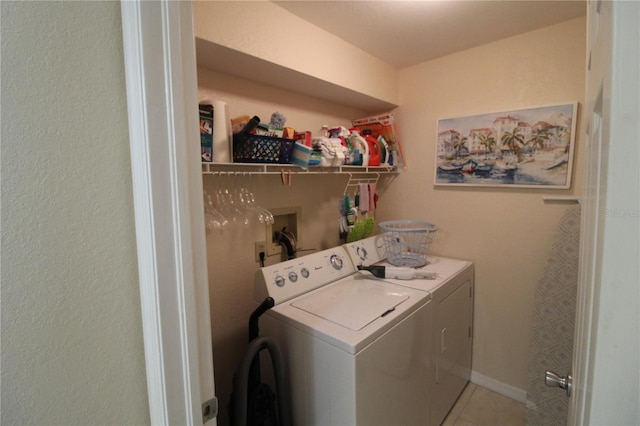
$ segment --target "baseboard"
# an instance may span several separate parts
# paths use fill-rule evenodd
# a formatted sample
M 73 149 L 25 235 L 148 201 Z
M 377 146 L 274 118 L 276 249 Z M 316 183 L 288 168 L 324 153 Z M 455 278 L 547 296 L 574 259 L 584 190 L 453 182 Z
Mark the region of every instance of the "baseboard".
M 527 393 L 526 391 L 504 383 L 498 381 L 482 374 L 472 371 L 471 374 L 470 381 L 475 384 L 493 391 L 507 397 L 526 404 L 527 402 Z

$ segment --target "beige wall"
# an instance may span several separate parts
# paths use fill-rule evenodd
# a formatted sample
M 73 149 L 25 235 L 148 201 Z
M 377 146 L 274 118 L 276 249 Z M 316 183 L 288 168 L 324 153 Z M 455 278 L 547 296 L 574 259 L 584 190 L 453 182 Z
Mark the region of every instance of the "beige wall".
M 1 7 L 2 77 L 2 279 L 1 424 L 23 424 L 149 424 L 136 256 L 120 12 L 119 2 L 2 2 Z
M 394 67 L 292 14 L 271 2 L 265 1 L 196 1 L 193 5 L 195 36 L 216 44 L 254 56 L 269 63 L 279 64 L 291 70 L 392 103 L 397 106 L 398 72 Z M 367 69 L 366 73 L 361 73 L 361 67 Z
M 583 170 L 581 136 L 577 138 L 572 189 L 568 190 L 434 187 L 434 159 L 437 119 L 574 101 L 583 102 L 585 82 L 585 19 L 582 18 L 493 43 L 401 70 L 399 129 L 409 168 L 389 188 L 387 199 L 380 211 L 380 216 L 429 220 L 441 227 L 432 250 L 442 255 L 473 260 L 476 264 L 476 290 L 473 371 L 489 378 L 526 391 L 530 337 L 535 288 L 545 266 L 556 227 L 567 205 L 544 203 L 542 197 L 546 195 L 580 195 Z M 577 135 L 582 135 L 583 122 L 579 113 Z

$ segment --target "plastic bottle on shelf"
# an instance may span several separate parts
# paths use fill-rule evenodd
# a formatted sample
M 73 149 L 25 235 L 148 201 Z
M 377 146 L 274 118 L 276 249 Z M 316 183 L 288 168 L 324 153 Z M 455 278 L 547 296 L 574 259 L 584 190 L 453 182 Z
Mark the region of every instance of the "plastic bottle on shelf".
M 260 123 L 260 118 L 257 116 L 253 116 L 245 125 L 242 129 L 240 133 L 249 133 L 253 131 Z
M 390 148 L 388 144 L 384 138 L 380 135 L 377 139 L 380 145 L 381 149 L 381 159 L 380 161 L 381 165 L 389 165 L 390 157 Z
M 356 159 L 352 164 L 356 165 L 369 166 L 369 149 L 367 141 L 360 134 L 359 129 L 354 128 L 350 129 L 351 135 L 350 133 L 349 140 L 351 145 L 354 152 L 358 151 L 362 156 L 362 162 Z
M 369 155 L 368 166 L 380 166 L 381 162 L 381 154 L 382 148 L 379 141 L 371 134 L 371 130 L 365 129 L 362 133 L 367 143 L 369 151 Z

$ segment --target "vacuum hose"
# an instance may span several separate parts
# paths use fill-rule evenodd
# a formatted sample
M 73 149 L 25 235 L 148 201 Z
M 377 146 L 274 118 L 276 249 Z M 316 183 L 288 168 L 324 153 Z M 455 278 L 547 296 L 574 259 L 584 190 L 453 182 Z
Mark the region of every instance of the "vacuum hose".
M 272 297 L 268 297 L 251 313 L 249 321 L 249 342 L 250 342 L 259 336 L 259 329 L 258 322 L 260 316 L 275 305 L 275 301 Z
M 264 347 L 269 351 L 276 380 L 276 391 L 278 395 L 278 408 L 280 416 L 280 425 L 285 426 L 291 426 L 290 409 L 285 387 L 284 372 L 284 363 L 281 352 L 279 347 L 273 339 L 269 337 L 258 337 L 250 342 L 248 350 L 243 359 L 236 380 L 235 406 L 234 426 L 247 426 L 247 417 L 248 409 L 247 405 L 249 388 L 249 375 L 254 358 Z

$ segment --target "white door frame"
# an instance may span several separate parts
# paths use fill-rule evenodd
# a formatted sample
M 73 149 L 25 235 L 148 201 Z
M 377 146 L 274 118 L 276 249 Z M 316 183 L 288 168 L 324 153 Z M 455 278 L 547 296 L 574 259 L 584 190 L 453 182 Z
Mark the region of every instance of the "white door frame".
M 202 424 L 202 402 L 214 397 L 214 391 L 207 272 L 197 107 L 197 76 L 191 2 L 126 0 L 121 2 L 124 53 L 128 108 L 137 248 L 150 420 L 153 425 L 185 424 Z
M 637 78 L 640 67 L 640 32 L 637 25 L 640 20 L 640 3 L 633 1 L 589 1 L 587 35 L 588 59 L 585 116 L 588 122 L 589 133 L 585 139 L 585 174 L 582 223 L 581 251 L 573 364 L 574 388 L 570 402 L 568 424 L 640 424 L 640 339 L 638 331 L 640 324 L 640 274 L 638 264 L 640 252 L 640 227 L 637 220 L 640 215 L 640 185 L 638 137 L 640 133 L 640 85 Z

